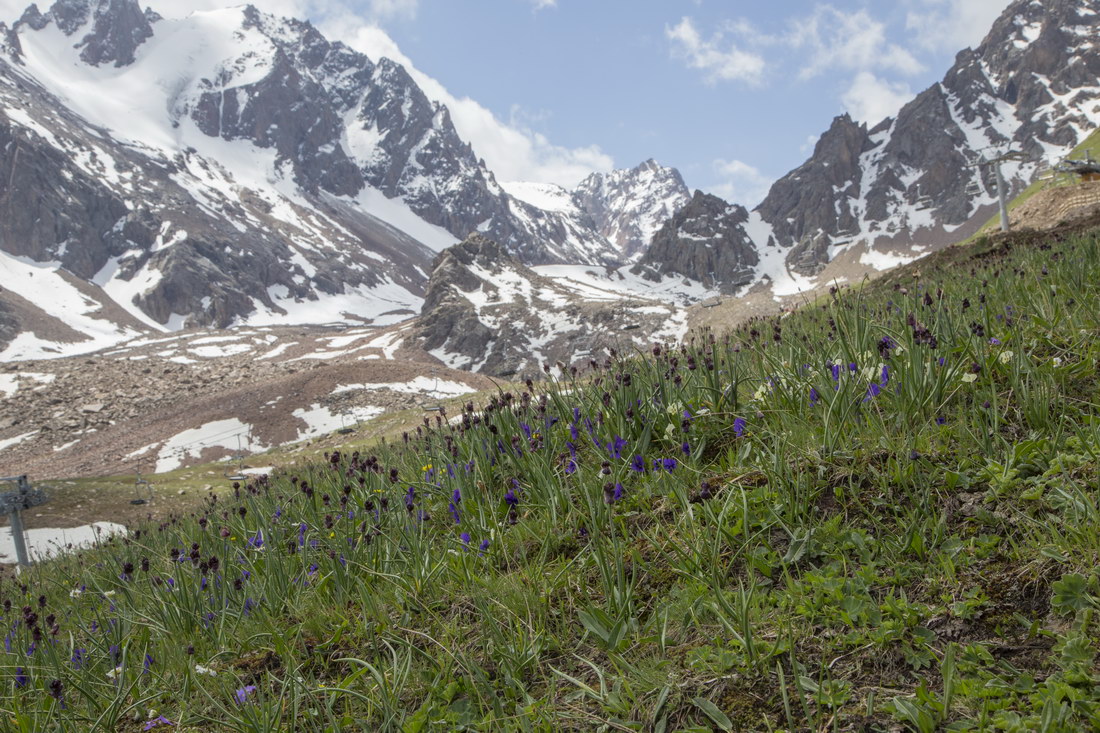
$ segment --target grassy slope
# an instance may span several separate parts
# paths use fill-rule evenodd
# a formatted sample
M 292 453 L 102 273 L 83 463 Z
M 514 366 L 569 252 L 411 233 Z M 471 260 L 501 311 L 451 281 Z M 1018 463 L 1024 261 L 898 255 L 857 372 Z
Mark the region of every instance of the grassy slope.
M 1074 149 L 1067 157 L 1076 159 L 1084 157 L 1086 153 L 1090 153 L 1094 159 L 1100 159 L 1100 130 L 1096 130 Z M 1013 210 L 1027 201 L 1035 194 L 1044 189 L 1047 184 L 1043 181 L 1035 181 L 1009 202 L 1009 211 Z M 994 214 L 969 241 L 997 230 L 1000 225 L 999 214 Z
M 431 429 L 370 456 L 343 454 L 255 484 L 207 506 L 201 515 L 150 528 L 129 541 L 38 567 L 0 587 L 10 652 L 4 652 L 0 726 L 15 730 L 142 730 L 162 715 L 183 730 L 542 730 L 879 729 L 901 722 L 915 729 L 1073 731 L 1100 725 L 1100 689 L 1094 642 L 1100 519 L 1095 492 L 1099 458 L 1100 244 L 1095 234 L 1034 236 L 945 250 L 832 302 L 681 349 L 612 363 L 587 384 L 566 381 L 539 395 L 503 395 L 457 430 Z

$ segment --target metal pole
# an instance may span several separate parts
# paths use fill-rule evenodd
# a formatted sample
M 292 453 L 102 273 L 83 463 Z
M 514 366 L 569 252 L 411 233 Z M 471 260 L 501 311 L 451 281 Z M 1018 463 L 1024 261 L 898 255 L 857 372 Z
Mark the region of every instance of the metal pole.
M 27 548 L 25 542 L 24 530 L 19 509 L 9 513 L 10 525 L 11 531 L 18 564 L 25 567 L 30 565 Z
M 998 191 L 1001 226 L 1002 232 L 1009 232 L 1010 226 L 1007 204 L 1007 193 L 1004 179 L 1001 168 L 1001 161 L 997 160 L 994 164 Z

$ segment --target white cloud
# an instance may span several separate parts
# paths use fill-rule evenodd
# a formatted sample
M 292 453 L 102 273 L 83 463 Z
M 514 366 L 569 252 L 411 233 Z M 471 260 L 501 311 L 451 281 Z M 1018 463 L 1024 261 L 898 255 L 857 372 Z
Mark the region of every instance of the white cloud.
M 690 18 L 685 16 L 676 26 L 666 27 L 665 32 L 672 45 L 672 52 L 674 56 L 683 60 L 690 67 L 704 71 L 709 82 L 741 80 L 751 84 L 757 84 L 761 82 L 765 64 L 763 56 L 740 49 L 732 41 L 728 41 L 722 33 L 715 34 L 710 40 L 703 39 Z
M 710 192 L 732 203 L 742 204 L 750 209 L 764 199 L 774 179 L 761 173 L 756 167 L 739 160 L 716 159 L 713 163 L 714 172 L 720 177 L 721 182 L 710 187 Z
M 996 19 L 1009 4 L 1009 0 L 910 0 L 911 10 L 907 13 L 906 26 L 919 46 L 934 51 L 956 51 L 966 47 L 974 47 L 979 44 Z
M 546 8 L 557 8 L 557 0 L 531 0 L 533 7 L 536 12 Z
M 908 50 L 888 41 L 885 24 L 872 18 L 866 10 L 847 13 L 829 5 L 819 5 L 811 15 L 794 20 L 791 32 L 785 37 L 787 44 L 795 48 L 810 50 L 810 55 L 800 74 L 805 79 L 812 78 L 830 69 L 892 71 L 904 74 L 914 74 L 923 70 L 923 66 Z
M 856 75 L 848 89 L 842 96 L 842 104 L 855 120 L 867 123 L 872 126 L 889 116 L 894 116 L 901 107 L 913 98 L 913 93 L 908 84 L 903 82 L 891 82 L 880 78 L 868 71 L 861 71 Z

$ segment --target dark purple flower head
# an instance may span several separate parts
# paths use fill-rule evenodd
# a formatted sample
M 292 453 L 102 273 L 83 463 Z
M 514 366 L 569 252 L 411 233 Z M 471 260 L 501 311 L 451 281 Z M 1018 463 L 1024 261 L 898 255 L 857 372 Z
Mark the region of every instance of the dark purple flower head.
M 479 546 L 479 554 L 483 555 L 485 551 L 487 551 L 490 545 L 490 539 L 483 539 Z
M 24 672 L 24 667 L 16 667 L 15 672 L 15 683 L 17 688 L 22 688 L 27 686 L 28 682 L 28 676 Z
M 449 505 L 449 510 L 454 520 L 455 524 L 460 524 L 461 520 L 460 514 L 456 505 L 453 501 Z
M 646 463 L 642 456 L 637 454 L 632 458 L 631 470 L 638 473 L 644 473 L 646 469 Z
M 819 395 L 816 388 L 811 387 L 809 396 L 810 406 L 815 406 L 819 399 Z
M 255 535 L 249 538 L 248 539 L 247 544 L 254 549 L 261 549 L 264 544 L 262 530 L 258 529 Z
M 936 424 L 941 426 L 945 424 L 946 422 L 946 418 L 942 416 L 937 416 L 935 419 Z
M 867 402 L 873 399 L 878 396 L 882 392 L 880 387 L 877 383 L 873 383 L 868 386 L 867 394 L 863 401 Z
M 518 499 L 515 493 L 511 488 L 506 493 L 504 498 L 507 504 L 514 507 L 518 504 Z
M 568 475 L 575 473 L 577 469 L 577 464 L 575 460 L 571 459 L 567 462 L 565 469 L 565 473 Z
M 460 534 L 460 538 L 464 545 L 469 545 L 471 541 L 471 535 L 467 532 L 463 532 Z
M 735 435 L 739 437 L 743 436 L 746 426 L 746 422 L 742 417 L 738 417 L 734 419 L 733 428 Z
M 840 364 L 832 364 L 831 369 L 832 377 L 834 381 L 839 381 L 840 373 Z
M 684 441 L 681 446 L 681 451 L 686 457 L 690 457 L 691 453 L 691 447 L 688 441 Z

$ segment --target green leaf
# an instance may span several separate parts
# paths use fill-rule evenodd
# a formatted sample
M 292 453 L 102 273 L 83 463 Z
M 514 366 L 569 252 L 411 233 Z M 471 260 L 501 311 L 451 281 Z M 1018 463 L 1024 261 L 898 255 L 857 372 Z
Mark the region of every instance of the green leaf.
M 701 710 L 723 731 L 733 731 L 733 726 L 732 721 L 712 702 L 704 698 L 696 697 L 691 701 Z
M 1065 574 L 1059 581 L 1055 581 L 1052 586 L 1053 590 L 1052 605 L 1058 612 L 1068 615 L 1085 609 L 1096 604 L 1096 599 L 1088 593 L 1088 581 L 1082 574 Z

